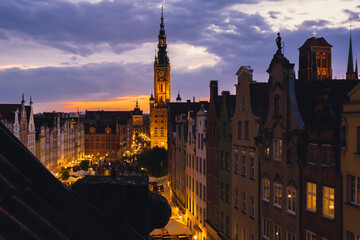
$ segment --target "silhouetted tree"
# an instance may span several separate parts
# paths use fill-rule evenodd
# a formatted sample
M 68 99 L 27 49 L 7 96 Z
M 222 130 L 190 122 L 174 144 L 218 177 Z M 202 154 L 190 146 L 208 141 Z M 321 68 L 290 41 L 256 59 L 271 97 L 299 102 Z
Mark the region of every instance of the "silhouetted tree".
M 167 150 L 164 148 L 155 147 L 152 149 L 148 150 L 142 154 L 138 156 L 138 167 L 140 168 L 144 168 L 144 169 L 149 176 L 156 177 L 162 177 L 167 175 L 168 168 L 167 159 Z

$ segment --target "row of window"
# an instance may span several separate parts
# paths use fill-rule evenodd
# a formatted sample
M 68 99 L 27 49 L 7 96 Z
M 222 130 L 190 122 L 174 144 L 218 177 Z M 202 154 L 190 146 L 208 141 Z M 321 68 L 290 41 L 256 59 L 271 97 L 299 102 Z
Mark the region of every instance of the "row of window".
M 205 159 L 203 159 L 200 157 L 196 157 L 196 163 L 195 160 L 195 156 L 190 154 L 187 154 L 186 157 L 186 166 L 188 166 L 194 169 L 198 172 L 203 174 L 204 176 L 206 173 L 206 164 Z
M 203 199 L 203 201 L 205 201 L 206 187 L 206 186 L 201 183 L 200 184 L 197 180 L 195 186 L 195 180 L 190 177 L 192 176 L 187 176 L 186 179 L 186 185 L 193 193 L 195 190 L 196 195 Z
M 285 238 L 283 238 L 283 234 L 282 227 L 279 225 L 275 223 L 273 223 L 273 235 L 271 239 L 278 240 L 286 239 L 287 240 L 295 240 L 295 234 L 292 232 L 288 230 L 287 229 Z M 266 239 L 270 239 L 270 230 L 271 224 L 269 219 L 265 217 L 263 217 L 262 226 L 262 230 L 263 238 Z
M 250 138 L 250 128 L 249 121 L 245 121 L 244 128 L 245 128 L 244 133 L 245 131 L 245 136 L 243 136 L 243 126 L 242 121 L 238 121 L 238 139 L 243 139 L 243 137 L 247 140 L 251 139 Z
M 253 196 L 249 196 L 249 215 L 251 218 L 255 218 L 255 199 Z M 244 192 L 242 192 L 241 197 L 241 209 L 242 213 L 246 214 L 247 212 L 247 200 L 246 193 Z M 239 209 L 239 191 L 238 189 L 234 189 L 234 208 Z
M 296 189 L 293 187 L 290 187 L 290 186 L 286 188 L 286 198 L 287 212 L 294 214 L 296 213 Z M 282 203 L 283 193 L 282 184 L 278 183 L 274 183 L 273 186 L 274 190 L 273 199 L 273 205 L 281 209 L 282 207 Z M 266 202 L 270 202 L 270 180 L 264 177 L 263 182 L 263 200 Z
M 245 239 L 255 240 L 255 236 L 252 234 L 250 232 L 247 238 L 246 229 L 243 227 L 242 227 L 240 235 L 239 234 L 239 227 L 238 223 L 235 223 L 235 228 L 234 239 L 237 240 L 247 240 Z
M 321 164 L 329 166 L 331 164 L 332 156 L 331 145 L 327 144 L 322 144 L 321 147 Z M 310 143 L 309 146 L 309 162 L 313 164 L 317 164 L 318 162 L 318 154 L 320 150 L 319 151 L 319 146 L 318 144 Z
M 249 175 L 250 179 L 255 179 L 255 165 L 254 158 L 255 157 L 251 156 L 249 158 Z M 245 155 L 241 155 L 241 175 L 245 177 L 247 176 L 247 162 L 246 157 Z M 234 173 L 237 174 L 239 173 L 239 157 L 237 153 L 235 153 L 234 156 Z
M 323 186 L 322 189 L 323 190 L 322 213 L 325 216 L 330 218 L 334 218 L 335 206 L 335 192 L 334 188 L 325 186 Z M 317 208 L 316 204 L 317 198 L 317 187 L 316 183 L 307 182 L 306 185 L 306 209 L 310 211 L 316 212 Z

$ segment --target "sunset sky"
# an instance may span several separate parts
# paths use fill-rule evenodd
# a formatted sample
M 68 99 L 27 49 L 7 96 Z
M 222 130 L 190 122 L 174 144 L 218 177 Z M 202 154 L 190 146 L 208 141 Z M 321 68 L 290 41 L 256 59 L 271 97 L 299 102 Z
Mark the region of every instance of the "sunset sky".
M 246 0 L 242 1 L 180 0 L 157 1 L 143 0 L 115 0 L 111 1 L 83 0 L 10 0 L 0 2 L 0 103 L 20 103 L 23 92 L 27 101 L 32 96 L 35 112 L 50 111 L 72 111 L 89 109 L 120 110 L 133 109 L 137 98 L 141 109 L 148 111 L 149 107 L 148 99 L 153 87 L 153 63 L 160 21 L 161 5 L 164 5 L 165 25 L 171 68 L 172 101 L 179 91 L 182 99 L 209 99 L 209 80 L 219 80 L 219 91 L 228 90 L 235 93 L 236 72 L 241 65 L 250 65 L 254 70 L 254 80 L 266 82 L 268 78 L 266 70 L 276 49 L 275 38 L 279 30 L 285 46 L 285 56 L 294 63 L 296 75 L 298 68 L 298 49 L 312 34 L 314 30 L 318 33 L 317 37 L 324 37 L 332 46 L 332 58 L 333 78 L 343 78 L 346 72 L 349 38 L 350 20 L 352 27 L 353 49 L 354 57 L 360 54 L 360 2 L 356 0 L 329 1 L 299 0 L 278 0 L 266 1 Z

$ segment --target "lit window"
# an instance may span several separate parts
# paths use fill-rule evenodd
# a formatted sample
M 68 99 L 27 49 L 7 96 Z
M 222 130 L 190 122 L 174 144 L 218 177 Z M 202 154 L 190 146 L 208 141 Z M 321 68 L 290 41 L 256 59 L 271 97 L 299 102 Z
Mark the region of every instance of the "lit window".
M 282 191 L 282 185 L 280 184 L 274 183 L 274 205 L 280 208 L 281 208 Z
M 270 180 L 266 179 L 263 179 L 263 200 L 269 202 L 270 196 Z
M 323 189 L 323 213 L 324 215 L 329 217 L 334 218 L 335 205 L 334 204 L 335 200 L 334 193 L 334 188 L 324 186 Z
M 308 230 L 306 230 L 306 240 L 316 240 L 317 238 L 316 234 Z
M 287 190 L 287 208 L 288 212 L 289 212 L 293 214 L 295 214 L 296 210 L 296 190 L 294 188 L 290 187 L 288 187 Z
M 306 187 L 306 195 L 307 193 L 306 200 L 306 207 L 307 209 L 312 211 L 316 211 L 316 185 L 315 183 L 307 182 Z
M 282 238 L 282 230 L 280 226 L 276 224 L 274 224 L 274 239 L 277 240 L 281 240 Z
M 354 204 L 359 205 L 360 205 L 360 177 L 348 174 L 347 176 L 348 194 L 348 201 L 349 201 Z
M 282 159 L 282 140 L 278 139 L 274 139 L 273 141 L 274 147 L 274 160 L 276 160 L 281 161 Z
M 269 239 L 270 237 L 270 223 L 268 218 L 263 217 L 263 238 L 265 239 Z

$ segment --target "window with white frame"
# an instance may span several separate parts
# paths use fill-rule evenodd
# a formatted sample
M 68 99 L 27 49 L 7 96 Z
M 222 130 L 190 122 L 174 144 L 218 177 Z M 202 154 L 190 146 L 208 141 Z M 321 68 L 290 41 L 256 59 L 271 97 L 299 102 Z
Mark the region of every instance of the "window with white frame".
M 255 201 L 254 197 L 250 196 L 250 217 L 255 218 Z
M 287 211 L 290 213 L 295 214 L 296 210 L 296 189 L 292 187 L 288 187 L 287 190 Z
M 238 174 L 239 170 L 239 164 L 238 155 L 236 152 L 234 155 L 234 173 L 237 174 Z
M 250 157 L 249 160 L 250 158 L 250 177 L 251 179 L 255 179 L 255 166 L 254 157 Z
M 286 236 L 287 236 L 286 240 L 295 240 L 295 234 L 289 231 L 288 230 Z
M 274 160 L 281 161 L 282 159 L 282 140 L 278 139 L 274 139 L 273 142 L 274 158 Z
M 317 151 L 318 147 L 317 146 L 319 145 L 312 143 L 310 143 L 309 146 L 309 162 L 315 164 L 316 164 L 318 160 L 317 159 Z
M 245 121 L 245 139 L 249 140 L 250 138 L 250 126 L 248 121 Z
M 332 154 L 331 153 L 331 145 L 325 144 L 323 145 L 322 146 L 322 165 L 327 165 L 328 167 L 331 163 Z
M 312 211 L 316 211 L 316 185 L 315 183 L 307 182 L 306 185 L 306 207 L 307 209 Z
M 244 192 L 242 192 L 242 212 L 245 213 L 246 213 L 246 193 Z
M 348 197 L 348 201 L 352 203 L 353 204 L 360 205 L 360 177 L 349 174 L 347 174 L 347 183 Z
M 334 218 L 335 204 L 334 206 L 335 200 L 335 195 L 334 197 L 335 191 L 334 193 L 334 188 L 323 186 L 323 215 L 328 216 L 326 217 Z
M 354 232 L 347 231 L 346 234 L 346 240 L 359 240 L 360 238 L 360 234 L 352 233 Z
M 265 178 L 263 180 L 263 200 L 269 202 L 270 198 L 270 180 Z
M 281 208 L 282 191 L 282 185 L 278 183 L 274 183 L 274 205 L 277 207 Z
M 316 240 L 317 238 L 316 234 L 308 230 L 306 230 L 306 240 Z
M 263 238 L 265 239 L 269 239 L 270 237 L 270 222 L 268 218 L 263 217 Z
M 246 156 L 244 155 L 242 155 L 242 176 L 246 176 Z
M 277 240 L 282 240 L 282 229 L 279 225 L 275 224 L 274 225 L 274 239 Z
M 234 196 L 235 194 L 234 199 L 234 207 L 238 209 L 239 205 L 239 192 L 237 188 L 233 191 L 235 192 Z

